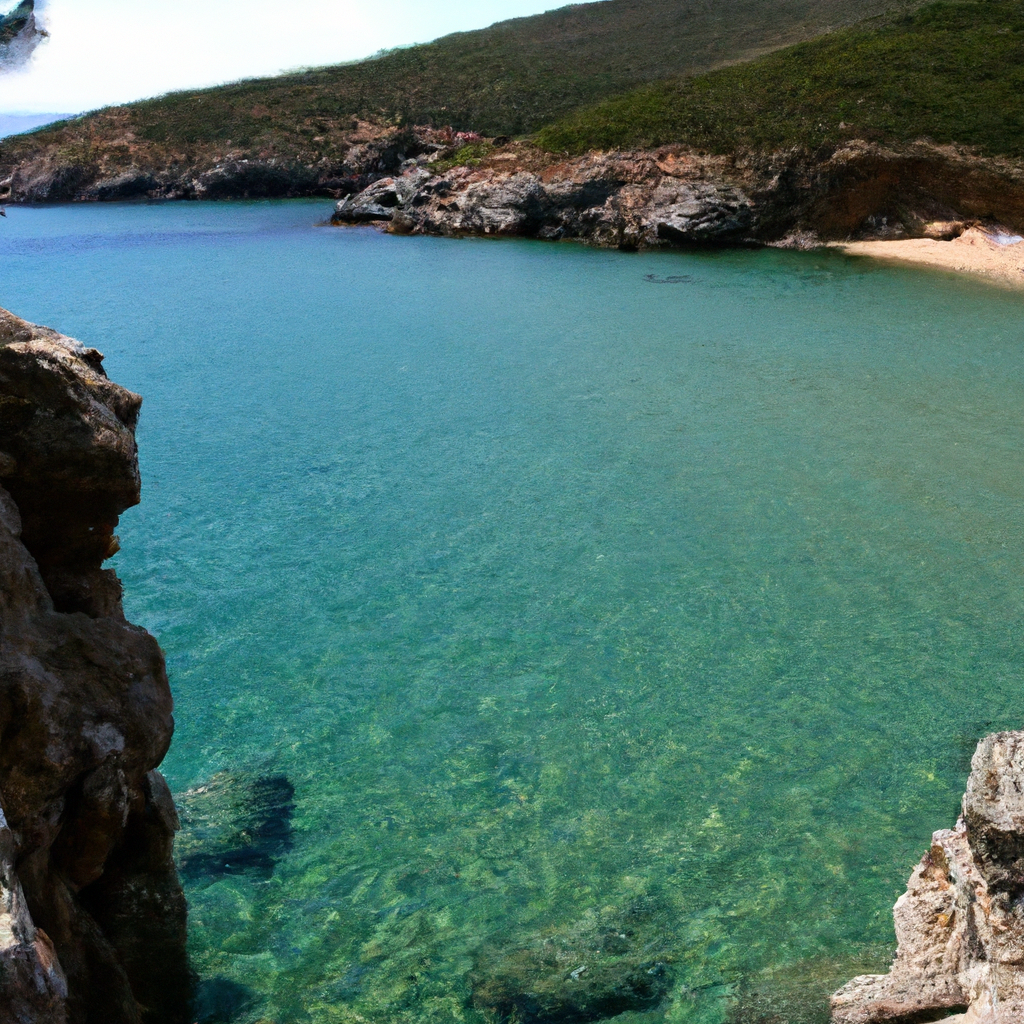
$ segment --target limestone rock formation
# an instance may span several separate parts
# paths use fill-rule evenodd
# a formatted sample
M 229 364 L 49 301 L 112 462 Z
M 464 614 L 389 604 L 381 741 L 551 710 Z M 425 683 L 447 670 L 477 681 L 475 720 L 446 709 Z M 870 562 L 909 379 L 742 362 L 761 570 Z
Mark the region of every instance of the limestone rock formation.
M 98 351 L 0 310 L 0 1021 L 24 1024 L 185 1024 L 191 983 L 185 947 L 186 906 L 170 854 L 177 820 L 168 786 L 156 770 L 173 734 L 172 703 L 162 654 L 153 636 L 124 620 L 119 579 L 101 564 L 119 547 L 114 531 L 121 511 L 138 502 L 140 489 L 134 430 L 142 399 L 108 380 Z
M 975 753 L 960 820 L 955 828 L 934 833 L 931 847 L 911 876 L 907 891 L 893 909 L 899 950 L 889 974 L 856 977 L 832 997 L 833 1024 L 915 1024 L 942 1019 L 960 1024 L 1020 1024 L 1024 1016 L 1024 732 L 1004 732 L 984 738 Z

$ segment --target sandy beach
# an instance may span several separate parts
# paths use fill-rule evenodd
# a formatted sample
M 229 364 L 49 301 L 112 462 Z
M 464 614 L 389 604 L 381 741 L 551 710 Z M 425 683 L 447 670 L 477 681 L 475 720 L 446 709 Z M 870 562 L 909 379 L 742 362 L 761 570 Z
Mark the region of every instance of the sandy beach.
M 837 247 L 850 255 L 862 255 L 931 267 L 981 276 L 1001 285 L 1024 289 L 1024 241 L 1012 241 L 1020 236 L 986 232 L 978 228 L 971 228 L 955 239 L 948 241 L 927 238 L 887 241 L 868 241 L 845 243 L 837 243 Z

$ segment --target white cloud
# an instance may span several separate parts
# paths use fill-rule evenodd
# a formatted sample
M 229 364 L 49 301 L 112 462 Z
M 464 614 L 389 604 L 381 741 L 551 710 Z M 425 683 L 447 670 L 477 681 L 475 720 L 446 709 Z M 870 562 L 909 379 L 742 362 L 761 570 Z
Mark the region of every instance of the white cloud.
M 556 0 L 378 0 L 374 4 L 352 0 L 309 0 L 289 3 L 276 0 L 81 0 L 48 0 L 43 11 L 50 39 L 38 47 L 26 69 L 0 75 L 0 112 L 80 111 L 159 94 L 176 89 L 203 86 L 305 66 L 314 66 L 359 59 L 382 48 L 429 40 L 450 32 L 481 27 L 499 20 L 538 13 L 565 4 Z

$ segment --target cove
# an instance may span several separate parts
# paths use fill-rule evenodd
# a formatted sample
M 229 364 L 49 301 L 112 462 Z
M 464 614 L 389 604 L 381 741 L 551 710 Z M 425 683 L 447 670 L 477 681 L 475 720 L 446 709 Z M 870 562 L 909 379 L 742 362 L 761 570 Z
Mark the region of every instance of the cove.
M 301 202 L 12 208 L 0 228 L 0 304 L 101 348 L 111 377 L 145 396 L 139 432 L 144 503 L 123 516 L 118 568 L 130 618 L 152 630 L 165 649 L 177 703 L 175 741 L 164 767 L 183 814 L 178 855 L 190 902 L 193 963 L 202 980 L 197 1018 L 209 1022 L 473 1022 L 542 1013 L 519 997 L 558 974 L 593 998 L 541 1007 L 564 1020 L 823 1022 L 826 993 L 856 972 L 885 969 L 893 947 L 890 909 L 934 830 L 953 819 L 975 743 L 985 731 L 1020 726 L 1024 463 L 1024 297 L 966 280 L 823 255 L 761 251 L 617 253 L 566 245 L 390 237 L 368 230 L 317 229 L 330 204 Z

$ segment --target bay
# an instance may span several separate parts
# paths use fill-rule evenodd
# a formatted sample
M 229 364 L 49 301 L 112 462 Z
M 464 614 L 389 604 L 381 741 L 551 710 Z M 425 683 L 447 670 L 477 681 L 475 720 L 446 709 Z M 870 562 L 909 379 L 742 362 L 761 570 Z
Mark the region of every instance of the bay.
M 513 962 L 556 948 L 577 968 L 619 962 L 605 938 L 622 934 L 631 955 L 664 978 L 664 1001 L 622 1014 L 622 1022 L 825 1021 L 827 992 L 855 972 L 884 970 L 893 950 L 891 906 L 934 829 L 953 824 L 976 739 L 1020 724 L 1024 466 L 1024 298 L 973 281 L 819 254 L 760 251 L 618 253 L 534 242 L 402 238 L 315 226 L 331 212 L 322 202 L 14 207 L 0 227 L 0 305 L 99 347 L 111 377 L 146 397 L 139 431 L 144 502 L 123 516 L 117 557 L 129 618 L 151 629 L 165 648 L 176 701 L 177 736 L 163 768 L 183 808 L 179 853 L 191 908 L 191 951 L 202 985 L 196 1015 L 209 1022 L 488 1021 L 483 991 Z

